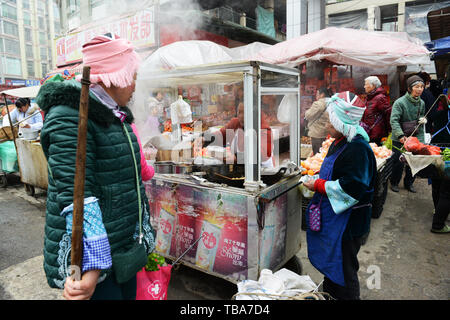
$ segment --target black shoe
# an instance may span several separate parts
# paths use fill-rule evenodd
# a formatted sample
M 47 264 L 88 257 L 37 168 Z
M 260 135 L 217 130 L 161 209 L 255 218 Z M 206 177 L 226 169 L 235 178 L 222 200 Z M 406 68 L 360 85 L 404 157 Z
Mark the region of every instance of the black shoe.
M 399 192 L 399 188 L 398 185 L 391 185 L 391 190 L 394 192 Z
M 413 186 L 408 186 L 410 187 L 405 187 L 409 192 L 413 193 L 417 193 L 417 192 Z

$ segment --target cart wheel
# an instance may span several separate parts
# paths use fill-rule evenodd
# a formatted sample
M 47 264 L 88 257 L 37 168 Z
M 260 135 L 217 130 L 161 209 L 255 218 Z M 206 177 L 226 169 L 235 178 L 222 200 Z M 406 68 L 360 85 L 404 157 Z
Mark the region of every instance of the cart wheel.
M 6 188 L 8 183 L 7 179 L 6 174 L 2 174 L 1 176 L 0 174 L 0 186 L 4 188 Z
M 302 274 L 302 265 L 300 260 L 297 256 L 293 256 L 290 260 L 287 261 L 285 265 L 280 268 L 280 269 L 285 268 L 296 273 L 300 275 Z
M 34 186 L 26 184 L 25 183 L 25 187 L 26 193 L 30 196 L 34 196 L 35 194 L 35 190 Z

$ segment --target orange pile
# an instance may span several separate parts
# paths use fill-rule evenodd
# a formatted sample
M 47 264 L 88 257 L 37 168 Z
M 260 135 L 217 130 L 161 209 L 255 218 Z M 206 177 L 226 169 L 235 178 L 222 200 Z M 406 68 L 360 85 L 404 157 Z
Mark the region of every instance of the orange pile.
M 392 151 L 385 147 L 386 146 L 377 147 L 379 146 L 375 143 L 369 143 L 374 153 L 376 158 L 383 159 L 390 157 L 392 155 Z
M 301 166 L 307 170 L 301 173 L 303 174 L 314 175 L 318 173 L 320 170 L 320 168 L 324 159 L 328 152 L 328 150 L 330 146 L 334 140 L 334 138 L 328 137 L 322 144 L 322 149 L 321 147 L 320 152 L 314 155 L 309 157 L 304 161 L 301 162 Z

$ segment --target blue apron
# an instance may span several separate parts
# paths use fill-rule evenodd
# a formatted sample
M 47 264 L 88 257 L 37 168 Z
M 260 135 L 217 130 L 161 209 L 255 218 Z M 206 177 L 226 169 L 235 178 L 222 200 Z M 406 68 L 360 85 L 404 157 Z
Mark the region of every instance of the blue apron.
M 306 217 L 306 223 L 309 227 L 309 209 L 311 205 L 320 203 L 321 217 L 321 227 L 320 231 L 311 231 L 308 226 L 307 233 L 307 238 L 308 258 L 313 266 L 333 282 L 341 286 L 345 286 L 343 270 L 342 247 L 342 237 L 348 222 L 352 208 L 350 208 L 339 214 L 335 213 L 327 196 L 316 192 L 308 206 Z M 332 155 L 325 158 L 321 167 L 319 177 L 326 180 L 331 180 L 334 164 L 337 158 L 345 149 L 347 145 L 346 143 Z

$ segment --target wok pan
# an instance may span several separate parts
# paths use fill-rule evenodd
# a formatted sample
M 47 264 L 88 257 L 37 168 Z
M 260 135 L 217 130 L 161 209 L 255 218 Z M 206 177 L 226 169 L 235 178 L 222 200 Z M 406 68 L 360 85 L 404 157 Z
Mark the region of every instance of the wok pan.
M 212 182 L 223 183 L 235 187 L 242 188 L 244 184 L 245 180 L 245 169 L 244 165 L 229 165 L 223 164 L 225 165 L 202 166 L 201 168 L 197 168 L 198 171 L 202 171 L 206 172 L 206 179 Z M 286 172 L 287 168 L 283 167 L 277 171 L 267 172 L 263 172 L 261 175 L 261 179 L 264 183 L 268 185 L 272 185 L 278 182 L 283 176 Z

